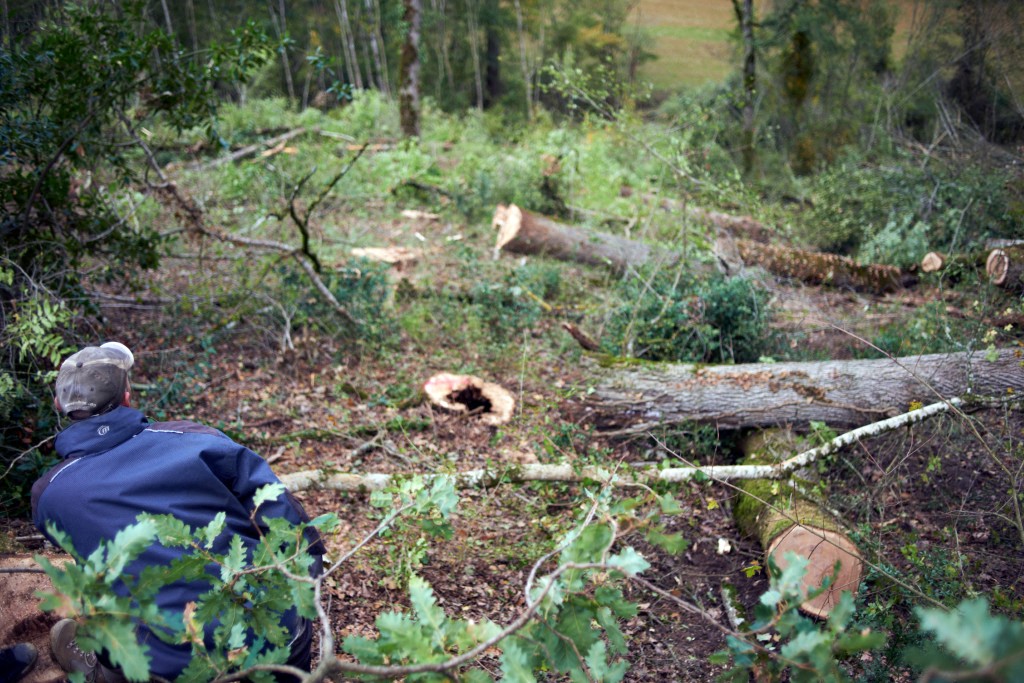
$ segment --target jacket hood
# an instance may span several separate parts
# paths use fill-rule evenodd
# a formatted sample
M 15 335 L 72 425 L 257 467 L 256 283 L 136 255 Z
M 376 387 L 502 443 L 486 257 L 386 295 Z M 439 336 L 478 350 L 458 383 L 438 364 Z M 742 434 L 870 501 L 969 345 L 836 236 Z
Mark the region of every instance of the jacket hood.
M 55 441 L 56 450 L 63 459 L 69 459 L 99 454 L 109 450 L 140 433 L 149 425 L 148 420 L 140 411 L 125 406 L 121 406 L 110 412 L 75 422 L 58 434 Z

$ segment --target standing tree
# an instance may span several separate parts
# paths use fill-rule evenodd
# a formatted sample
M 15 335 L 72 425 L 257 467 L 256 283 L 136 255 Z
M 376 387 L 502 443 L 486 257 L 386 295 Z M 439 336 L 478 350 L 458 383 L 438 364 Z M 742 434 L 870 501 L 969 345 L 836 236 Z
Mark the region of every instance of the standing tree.
M 419 51 L 420 41 L 421 17 L 422 13 L 420 0 L 404 0 L 405 13 L 404 18 L 408 31 L 402 50 L 399 66 L 400 76 L 399 101 L 401 126 L 403 134 L 408 137 L 418 137 L 420 133 L 420 59 Z

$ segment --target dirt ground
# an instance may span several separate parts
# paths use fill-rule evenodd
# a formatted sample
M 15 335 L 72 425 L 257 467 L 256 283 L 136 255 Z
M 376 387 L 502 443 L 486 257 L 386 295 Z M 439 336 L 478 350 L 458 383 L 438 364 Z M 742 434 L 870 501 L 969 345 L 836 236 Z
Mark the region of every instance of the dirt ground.
M 663 457 L 665 444 L 646 438 L 615 440 L 595 435 L 577 421 L 577 399 L 571 388 L 585 383 L 585 365 L 543 357 L 530 372 L 517 371 L 517 362 L 487 378 L 514 389 L 518 403 L 515 420 L 499 428 L 436 410 L 419 400 L 384 400 L 389 386 L 422 384 L 436 370 L 428 359 L 412 360 L 412 349 L 372 361 L 353 357 L 329 339 L 296 336 L 296 350 L 285 353 L 239 333 L 202 356 L 204 365 L 175 384 L 187 399 L 173 417 L 188 417 L 227 429 L 285 473 L 328 465 L 350 472 L 428 472 L 470 469 L 488 464 L 587 458 L 596 453 L 610 463 L 648 462 Z M 1024 430 L 1022 413 L 985 411 L 973 415 L 981 438 L 956 420 L 941 418 L 855 446 L 821 466 L 822 484 L 830 505 L 845 516 L 871 565 L 859 604 L 868 615 L 891 611 L 894 631 L 910 611 L 897 582 L 913 585 L 940 602 L 952 596 L 939 591 L 1000 596 L 1002 607 L 1019 614 L 1024 603 L 1024 550 L 1008 517 L 1005 468 L 1021 466 L 999 453 L 1020 453 Z M 419 573 L 432 584 L 440 604 L 450 615 L 507 622 L 524 606 L 523 585 L 532 562 L 550 550 L 553 538 L 580 508 L 579 487 L 570 485 L 508 486 L 463 493 L 452 540 L 433 542 Z M 731 583 L 748 609 L 768 587 L 764 573 L 743 571 L 764 560 L 756 541 L 741 536 L 729 514 L 735 491 L 719 484 L 690 484 L 675 492 L 686 513 L 670 519 L 670 530 L 681 531 L 691 544 L 682 555 L 672 556 L 645 545 L 639 535 L 622 539 L 642 552 L 652 565 L 645 578 L 668 593 L 704 608 L 707 616 L 727 626 L 721 595 L 723 582 Z M 721 631 L 667 599 L 631 587 L 628 596 L 641 606 L 638 615 L 623 626 L 630 640 L 628 681 L 707 681 L 723 670 L 707 659 L 726 645 Z M 781 333 L 828 358 L 841 358 L 852 347 L 850 333 L 867 335 L 930 296 L 920 291 L 882 300 L 857 294 L 775 286 L 783 310 L 776 323 Z M 407 605 L 406 594 L 393 578 L 392 556 L 371 546 L 329 580 L 329 613 L 339 641 L 349 634 L 372 635 L 377 613 Z M 157 387 L 172 354 L 197 353 L 197 341 L 161 337 L 159 314 L 108 311 L 106 328 L 96 333 L 129 343 L 138 359 L 133 379 L 139 386 Z M 31 639 L 45 651 L 46 633 L 55 619 L 35 612 L 31 596 L 40 575 L 3 575 L 0 597 L 0 619 L 2 643 Z M 343 530 L 329 540 L 329 552 L 336 557 L 366 536 L 378 523 L 365 495 L 302 491 L 299 495 L 312 515 L 335 511 L 343 521 Z M 21 563 L 44 547 L 25 520 L 5 520 L 7 536 L 20 538 L 18 552 L 4 561 Z M 720 434 L 718 448 L 703 454 L 703 464 L 733 462 L 732 435 Z M 562 334 L 554 321 L 544 321 L 533 335 Z M 44 659 L 33 681 L 57 680 Z M 936 562 L 956 550 L 959 564 Z M 144 411 L 155 389 L 136 399 Z M 293 435 L 313 429 L 335 431 L 306 437 Z

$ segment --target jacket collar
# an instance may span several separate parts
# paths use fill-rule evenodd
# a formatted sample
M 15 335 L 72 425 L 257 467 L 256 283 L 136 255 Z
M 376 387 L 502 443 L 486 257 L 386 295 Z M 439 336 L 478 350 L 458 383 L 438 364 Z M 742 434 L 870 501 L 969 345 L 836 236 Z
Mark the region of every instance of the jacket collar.
M 139 411 L 122 405 L 111 412 L 74 422 L 56 436 L 55 446 L 58 453 L 64 460 L 103 453 L 121 444 L 144 430 L 148 424 L 147 418 Z

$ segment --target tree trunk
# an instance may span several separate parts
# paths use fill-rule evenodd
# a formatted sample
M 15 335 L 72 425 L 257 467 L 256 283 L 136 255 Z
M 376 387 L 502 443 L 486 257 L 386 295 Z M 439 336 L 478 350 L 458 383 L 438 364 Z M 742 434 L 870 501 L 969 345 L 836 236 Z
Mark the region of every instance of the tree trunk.
M 861 579 L 863 566 L 858 549 L 848 536 L 841 522 L 816 502 L 787 485 L 776 481 L 755 479 L 743 481 L 737 486 L 741 492 L 732 510 L 738 527 L 743 533 L 757 539 L 768 556 L 782 569 L 788 564 L 786 556 L 790 551 L 808 560 L 807 571 L 801 582 L 802 594 L 820 587 L 824 579 L 831 577 L 837 562 L 841 565 L 836 579 L 825 592 L 800 604 L 800 610 L 819 618 L 826 618 L 844 590 L 856 594 Z M 793 432 L 786 430 L 771 430 L 757 433 L 747 439 L 743 447 L 747 456 L 744 465 L 773 465 L 798 449 Z
M 813 285 L 830 285 L 837 288 L 844 288 L 881 294 L 896 291 L 914 283 L 914 278 L 893 266 L 873 264 L 859 264 L 849 258 L 833 254 L 803 250 L 787 247 L 757 243 L 749 240 L 736 240 L 735 245 L 744 264 L 760 266 L 777 277 L 791 278 Z
M 467 8 L 467 19 L 476 93 L 476 108 L 482 111 L 484 107 L 484 89 L 483 78 L 480 60 L 479 37 L 479 6 L 476 0 L 466 0 Z
M 741 7 L 740 0 L 732 0 L 743 43 L 743 64 L 742 145 L 742 154 L 744 173 L 749 175 L 752 171 L 756 160 L 754 139 L 755 125 L 756 71 L 756 55 L 754 37 L 754 13 L 753 0 L 743 0 Z
M 345 68 L 349 83 L 359 90 L 363 90 L 363 84 L 359 67 L 359 63 L 348 13 L 347 4 L 348 0 L 335 0 L 334 6 L 338 19 L 345 56 Z
M 268 6 L 272 24 L 276 35 L 280 41 L 287 32 L 284 2 L 281 0 L 278 8 L 276 10 L 271 0 L 268 0 Z M 286 47 L 282 46 L 280 51 L 288 100 L 290 105 L 295 103 L 296 97 L 289 60 Z
M 507 206 L 499 205 L 494 215 L 492 225 L 499 229 L 495 250 L 495 258 L 502 250 L 525 255 L 545 255 L 558 259 L 608 267 L 618 272 L 623 272 L 659 260 L 667 264 L 673 264 L 679 261 L 679 255 L 668 251 L 659 251 L 644 243 L 608 234 L 592 232 L 564 225 L 545 217 L 525 211 L 514 205 Z
M 387 98 L 391 99 L 391 89 L 386 58 L 386 54 L 381 47 L 383 40 L 380 28 L 381 24 L 380 7 L 371 0 L 365 0 L 365 7 L 371 23 L 369 33 L 370 45 L 378 75 L 379 88 Z
M 1016 292 L 1024 292 L 1024 247 L 1020 246 L 993 249 L 988 256 L 986 264 L 986 270 L 991 282 L 1000 287 Z
M 588 419 L 599 431 L 621 433 L 641 432 L 661 425 L 691 422 L 712 423 L 723 429 L 763 428 L 787 425 L 802 431 L 813 421 L 821 421 L 834 428 L 858 426 L 906 411 L 911 404 L 967 395 L 1000 397 L 1024 391 L 1024 379 L 1019 348 L 998 350 L 994 360 L 966 353 L 925 355 L 891 359 L 707 366 L 692 364 L 649 363 L 632 360 L 609 364 L 595 373 L 593 391 L 583 400 Z
M 641 242 L 603 233 L 592 232 L 565 225 L 512 205 L 497 207 L 492 224 L 499 229 L 495 250 L 496 254 L 502 250 L 525 255 L 546 255 L 563 260 L 606 266 L 618 272 L 658 261 L 667 264 L 675 264 L 683 259 L 683 254 L 666 250 L 659 250 Z M 878 293 L 894 291 L 912 281 L 896 267 L 880 265 L 861 265 L 846 257 L 773 245 L 760 244 L 750 240 L 729 240 L 730 250 L 736 252 L 723 259 L 731 264 L 726 270 L 731 272 L 736 255 L 747 265 L 757 265 L 779 277 L 794 278 L 810 284 L 824 284 Z
M 420 133 L 420 60 L 419 55 L 421 12 L 420 0 L 404 0 L 405 8 L 404 20 L 408 27 L 408 33 L 402 51 L 399 70 L 400 75 L 399 102 L 401 126 L 403 133 L 406 137 L 418 137 Z
M 533 114 L 532 75 L 528 65 L 526 42 L 526 37 L 524 26 L 523 12 L 520 0 L 514 0 L 514 6 L 516 14 L 518 39 L 520 56 L 520 67 L 522 72 L 524 83 L 524 93 L 527 117 L 528 121 L 533 122 Z

